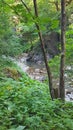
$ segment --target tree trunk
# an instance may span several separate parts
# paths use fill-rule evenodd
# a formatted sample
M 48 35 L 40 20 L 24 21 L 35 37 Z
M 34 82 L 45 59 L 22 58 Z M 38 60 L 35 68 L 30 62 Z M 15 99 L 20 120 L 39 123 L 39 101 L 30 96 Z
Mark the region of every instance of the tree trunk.
M 61 55 L 60 68 L 60 77 L 59 90 L 59 99 L 60 97 L 63 101 L 65 98 L 65 85 L 64 76 L 65 62 L 65 24 L 66 20 L 65 7 L 65 0 L 61 0 Z
M 36 28 L 37 28 L 40 41 L 43 54 L 44 58 L 44 60 L 47 72 L 49 83 L 49 87 L 52 100 L 54 97 L 54 92 L 52 82 L 52 77 L 49 65 L 48 66 L 48 62 L 45 49 L 44 43 L 42 35 L 39 24 L 38 24 L 36 20 L 35 25 L 36 23 Z M 35 0 L 33 0 L 34 8 L 35 13 L 35 17 L 38 18 L 38 14 L 37 5 L 37 1 Z
M 47 72 L 48 77 L 49 85 L 50 94 L 52 99 L 53 100 L 55 96 L 54 95 L 54 91 L 52 83 L 52 76 L 49 65 L 48 66 L 48 62 L 45 49 L 44 42 L 41 31 L 40 27 L 36 19 L 38 18 L 38 14 L 37 5 L 37 1 L 35 0 L 33 0 L 34 8 L 35 13 L 35 17 L 33 16 L 28 7 L 23 0 L 21 0 L 22 3 L 29 13 L 33 19 L 35 23 L 38 33 L 40 41 L 43 54 L 44 58 L 44 60 Z

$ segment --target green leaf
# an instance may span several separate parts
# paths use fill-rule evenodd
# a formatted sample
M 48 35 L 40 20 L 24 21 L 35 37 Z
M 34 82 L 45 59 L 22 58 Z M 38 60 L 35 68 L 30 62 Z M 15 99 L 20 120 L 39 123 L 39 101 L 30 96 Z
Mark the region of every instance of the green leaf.
M 25 130 L 23 129 L 27 126 L 20 126 L 22 125 L 18 126 L 15 130 Z
M 12 128 L 7 130 L 24 130 L 26 126 L 21 126 L 20 124 L 17 128 Z

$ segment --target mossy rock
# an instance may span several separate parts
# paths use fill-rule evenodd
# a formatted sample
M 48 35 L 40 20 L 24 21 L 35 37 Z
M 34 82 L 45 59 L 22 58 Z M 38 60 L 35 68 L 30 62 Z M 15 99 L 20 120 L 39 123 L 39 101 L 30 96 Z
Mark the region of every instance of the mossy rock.
M 21 76 L 20 72 L 14 68 L 6 67 L 4 70 L 5 75 L 9 78 L 11 78 L 15 80 L 19 80 L 19 79 Z

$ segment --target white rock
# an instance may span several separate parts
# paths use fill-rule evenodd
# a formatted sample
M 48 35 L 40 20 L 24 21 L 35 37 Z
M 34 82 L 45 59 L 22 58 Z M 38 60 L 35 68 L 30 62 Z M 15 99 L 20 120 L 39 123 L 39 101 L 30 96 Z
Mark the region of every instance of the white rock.
M 68 76 L 65 72 L 64 76 L 67 78 Z
M 67 66 L 66 69 L 67 70 L 71 70 L 72 69 L 71 66 Z

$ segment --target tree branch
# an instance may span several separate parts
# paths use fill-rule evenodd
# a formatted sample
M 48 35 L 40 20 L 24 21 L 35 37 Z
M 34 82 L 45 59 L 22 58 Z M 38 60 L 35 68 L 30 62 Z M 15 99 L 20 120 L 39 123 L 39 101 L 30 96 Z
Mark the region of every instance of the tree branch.
M 16 10 L 6 2 L 3 0 L 4 5 L 5 4 L 15 12 L 15 14 L 19 16 L 19 19 L 23 21 L 23 20 Z
M 32 17 L 34 20 L 34 17 L 30 11 L 30 10 L 27 6 L 23 0 L 21 0 L 22 3 L 28 12 Z

